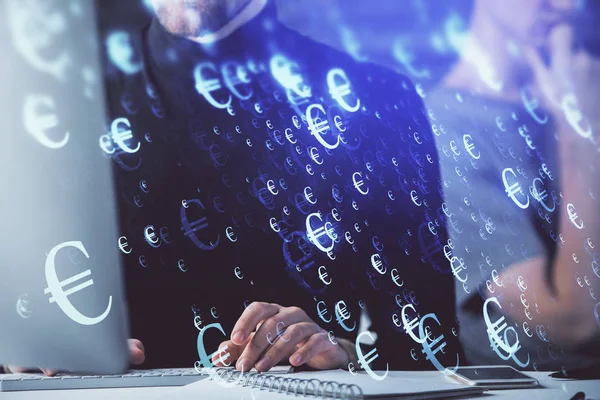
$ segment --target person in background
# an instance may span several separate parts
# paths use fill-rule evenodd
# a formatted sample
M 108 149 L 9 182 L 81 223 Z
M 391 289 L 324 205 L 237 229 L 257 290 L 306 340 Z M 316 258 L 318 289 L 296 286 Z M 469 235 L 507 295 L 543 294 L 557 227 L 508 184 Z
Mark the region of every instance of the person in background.
M 455 278 L 460 341 L 470 364 L 510 364 L 520 368 L 538 369 L 583 368 L 598 363 L 600 351 L 600 207 L 599 150 L 600 118 L 596 109 L 600 91 L 600 58 L 589 53 L 577 42 L 573 32 L 578 10 L 575 0 L 475 0 L 468 31 L 461 33 L 455 20 L 446 23 L 447 40 L 460 50 L 460 58 L 436 89 L 425 96 L 439 152 L 445 200 L 444 213 L 450 236 L 444 250 Z

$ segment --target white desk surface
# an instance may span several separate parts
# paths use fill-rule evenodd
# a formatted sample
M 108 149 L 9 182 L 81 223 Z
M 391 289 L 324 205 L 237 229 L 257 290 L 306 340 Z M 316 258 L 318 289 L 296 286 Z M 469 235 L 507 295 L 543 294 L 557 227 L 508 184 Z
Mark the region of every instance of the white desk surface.
M 294 398 L 296 397 L 272 393 L 262 393 L 255 390 L 251 393 L 250 388 L 245 388 L 248 393 L 240 398 L 239 391 L 231 390 L 230 396 L 226 395 L 230 389 L 214 386 L 220 393 L 208 393 L 203 381 L 198 382 L 184 387 L 172 388 L 155 387 L 151 388 L 103 389 L 89 390 L 63 390 L 20 392 L 6 392 L 0 393 L 0 400 L 86 400 L 125 399 L 130 400 L 175 399 L 212 400 L 216 398 L 238 400 L 261 400 Z M 533 372 L 528 374 L 538 379 L 543 387 L 534 389 L 507 390 L 499 391 L 489 391 L 482 396 L 473 398 L 496 400 L 494 399 L 561 400 L 569 400 L 576 392 L 581 391 L 585 392 L 588 400 L 600 400 L 600 380 L 589 380 L 579 381 L 550 378 L 548 372 Z M 400 378 L 405 374 L 411 375 L 430 376 L 433 380 L 440 379 L 440 374 L 436 371 L 414 372 L 391 371 L 388 377 L 396 377 Z

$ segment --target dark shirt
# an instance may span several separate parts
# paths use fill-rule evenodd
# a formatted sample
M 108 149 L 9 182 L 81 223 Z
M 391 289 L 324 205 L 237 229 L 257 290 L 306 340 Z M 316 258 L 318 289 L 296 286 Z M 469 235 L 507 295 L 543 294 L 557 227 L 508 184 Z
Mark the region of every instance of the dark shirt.
M 205 332 L 204 345 L 209 354 L 228 338 L 236 321 L 248 304 L 256 300 L 300 307 L 315 321 L 338 336 L 355 340 L 362 309 L 368 310 L 380 355 L 370 367 L 418 369 L 433 367 L 421 347 L 404 331 L 400 317 L 402 306 L 412 303 L 421 316 L 435 312 L 441 326 L 428 319 L 430 339 L 444 335 L 436 356 L 446 365 L 456 364 L 457 346 L 452 275 L 440 248 L 447 239 L 441 218 L 441 184 L 435 146 L 421 98 L 407 78 L 371 64 L 363 64 L 291 31 L 277 21 L 275 6 L 270 3 L 257 17 L 220 42 L 206 46 L 171 35 L 156 20 L 141 31 L 128 32 L 133 56 L 127 65 L 106 57 L 107 90 L 110 108 L 108 130 L 116 119 L 112 135 L 125 140 L 105 138 L 104 151 L 115 161 L 115 195 L 118 201 L 132 336 L 143 340 L 147 353 L 145 367 L 191 367 L 198 358 L 198 328 L 219 322 L 227 336 L 215 329 Z M 346 307 L 350 317 L 346 320 L 335 315 Z

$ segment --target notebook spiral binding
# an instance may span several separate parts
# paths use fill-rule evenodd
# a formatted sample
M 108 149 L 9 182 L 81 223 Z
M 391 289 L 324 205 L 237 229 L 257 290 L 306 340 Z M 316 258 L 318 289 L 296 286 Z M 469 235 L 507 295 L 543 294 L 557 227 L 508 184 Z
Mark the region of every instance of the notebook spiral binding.
M 245 374 L 239 381 L 239 385 L 252 388 L 285 394 L 307 396 L 338 399 L 359 399 L 363 398 L 363 393 L 359 386 L 351 384 L 342 384 L 332 381 L 322 381 L 315 379 L 308 380 L 272 375 L 266 373 L 250 372 Z M 215 368 L 209 379 L 216 379 L 221 380 L 227 383 L 233 382 L 240 378 L 241 372 L 231 368 Z

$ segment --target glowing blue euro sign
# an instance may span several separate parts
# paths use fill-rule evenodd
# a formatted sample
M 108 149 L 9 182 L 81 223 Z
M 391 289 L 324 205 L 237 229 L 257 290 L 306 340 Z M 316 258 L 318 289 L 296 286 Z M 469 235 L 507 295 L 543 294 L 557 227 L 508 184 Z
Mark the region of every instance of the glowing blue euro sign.
M 334 231 L 333 226 L 330 222 L 326 222 L 316 229 L 313 229 L 312 222 L 314 218 L 318 219 L 320 222 L 324 222 L 320 213 L 312 213 L 307 216 L 306 221 L 306 234 L 308 241 L 314 245 L 320 250 L 325 253 L 329 252 L 333 249 L 335 244 L 335 240 L 337 236 Z M 330 245 L 326 246 L 321 243 L 321 238 L 325 236 L 329 239 Z
M 509 183 L 508 174 L 512 174 L 514 179 L 517 176 L 512 168 L 505 168 L 502 173 L 502 180 L 507 194 L 520 209 L 526 209 L 529 205 L 530 201 L 528 195 L 524 194 L 526 198 L 526 203 L 521 202 L 516 195 L 520 192 L 523 196 L 523 191 L 518 181 L 513 182 L 515 183 Z
M 58 124 L 58 118 L 54 111 L 55 106 L 52 97 L 41 95 L 28 95 L 25 100 L 23 115 L 23 121 L 25 130 L 35 138 L 39 143 L 48 148 L 53 149 L 59 149 L 63 147 L 68 143 L 70 135 L 68 131 L 63 137 L 60 141 L 54 141 L 48 138 L 47 134 L 50 129 L 55 128 Z M 40 113 L 40 107 L 46 108 L 49 112 L 45 113 Z
M 457 353 L 457 362 L 455 367 L 451 369 L 446 369 L 437 358 L 436 354 L 441 351 L 445 355 L 444 347 L 445 349 L 447 342 L 443 340 L 445 336 L 442 334 L 435 338 L 431 338 L 424 324 L 427 319 L 432 319 L 441 327 L 440 321 L 434 313 L 429 313 L 422 317 L 419 324 L 419 335 L 422 340 L 422 352 L 431 363 L 435 366 L 437 370 L 445 375 L 453 375 L 459 366 L 459 357 Z
M 502 310 L 500 303 L 496 297 L 490 297 L 484 302 L 483 309 L 483 314 L 492 350 L 502 359 L 506 361 L 512 358 L 515 363 L 521 367 L 524 368 L 528 366 L 530 359 L 529 354 L 527 357 L 527 361 L 524 363 L 519 360 L 516 356 L 516 352 L 521 348 L 516 330 L 511 325 L 509 328 L 504 316 L 492 323 L 490 319 L 488 308 L 489 303 L 494 303 Z M 513 333 L 516 341 L 511 345 L 509 344 L 508 335 L 509 331 Z M 503 331 L 503 337 L 499 336 Z
M 118 145 L 121 150 L 126 153 L 133 154 L 137 152 L 141 148 L 141 144 L 139 141 L 135 149 L 130 148 L 126 142 L 133 138 L 133 134 L 131 130 L 131 124 L 127 118 L 117 118 L 112 122 L 111 127 L 111 134 L 110 138 L 114 143 Z
M 282 87 L 293 92 L 299 97 L 305 99 L 311 97 L 312 93 L 311 87 L 307 85 L 299 71 L 299 67 L 297 63 L 290 60 L 281 54 L 275 54 L 270 60 L 270 71 L 273 76 Z
M 330 125 L 326 115 L 325 110 L 321 104 L 316 103 L 307 107 L 306 112 L 306 118 L 311 135 L 313 135 L 321 145 L 327 149 L 333 150 L 339 146 L 340 142 L 340 134 L 337 135 L 337 139 L 334 144 L 327 142 L 324 138 L 324 136 L 331 131 Z M 317 110 L 316 114 L 312 111 Z
M 7 0 L 5 9 L 7 13 L 6 21 L 9 25 L 9 30 L 12 36 L 13 45 L 30 65 L 38 70 L 51 75 L 58 80 L 67 81 L 67 70 L 73 64 L 66 51 L 61 51 L 57 46 L 57 37 L 67 31 L 68 25 L 65 16 L 60 12 L 52 9 L 52 2 L 32 0 Z
M 345 98 L 352 95 L 351 88 L 351 84 L 343 69 L 335 68 L 329 71 L 327 75 L 327 81 L 330 93 L 333 99 L 337 101 L 342 108 L 347 111 L 353 113 L 359 110 L 360 106 L 360 99 L 356 99 L 355 105 L 351 106 Z
M 526 86 L 521 88 L 520 92 L 524 107 L 534 120 L 540 124 L 546 124 L 548 120 L 548 115 L 546 114 L 541 115 L 537 112 L 540 107 L 539 100 L 535 97 L 533 95 L 530 87 Z
M 70 319 L 79 324 L 88 326 L 97 324 L 101 322 L 107 317 L 110 312 L 112 304 L 112 296 L 109 296 L 108 305 L 105 311 L 100 315 L 96 317 L 89 317 L 82 314 L 71 302 L 67 297 L 93 285 L 94 283 L 92 277 L 83 282 L 64 290 L 66 286 L 76 283 L 91 275 L 90 269 L 63 280 L 59 281 L 56 270 L 56 265 L 55 260 L 58 252 L 63 249 L 74 248 L 80 251 L 86 258 L 90 258 L 82 242 L 78 241 L 71 241 L 62 243 L 56 246 L 48 253 L 45 264 L 45 276 L 48 287 L 44 290 L 44 294 L 50 294 L 49 303 L 56 303 L 59 307 Z
M 370 331 L 365 331 L 360 333 L 356 339 L 355 346 L 359 366 L 365 370 L 372 379 L 379 381 L 383 381 L 387 376 L 389 372 L 389 366 L 386 362 L 386 372 L 382 375 L 376 375 L 370 366 L 371 363 L 379 357 L 376 347 L 369 352 L 365 355 L 362 351 L 360 344 L 361 338 L 367 334 L 373 342 L 375 340 Z
M 592 136 L 592 126 L 579 108 L 578 105 L 577 98 L 574 93 L 569 93 L 562 97 L 561 106 L 567 120 L 571 126 L 579 135 L 585 139 L 590 139 Z
M 226 102 L 219 102 L 214 98 L 213 93 L 222 89 L 223 87 L 219 78 L 220 77 L 208 78 L 205 77 L 205 72 L 213 72 L 214 74 L 218 74 L 216 66 L 211 62 L 205 62 L 197 65 L 194 70 L 194 77 L 196 90 L 200 94 L 214 107 L 218 109 L 226 109 L 232 104 L 232 96 L 228 95 Z
M 138 73 L 142 68 L 144 64 L 140 61 L 134 61 L 135 55 L 131 42 L 131 38 L 129 33 L 124 31 L 116 31 L 109 34 L 106 39 L 106 46 L 109 58 L 114 65 L 127 75 L 132 75 Z
M 247 100 L 252 97 L 254 91 L 250 88 L 247 88 L 245 94 L 238 89 L 238 86 L 246 85 L 251 83 L 251 80 L 245 67 L 234 62 L 227 62 L 222 64 L 221 71 L 225 84 L 232 93 L 241 100 Z
M 214 249 L 218 246 L 220 239 L 220 234 L 218 234 L 215 241 L 211 241 L 208 245 L 202 242 L 195 233 L 208 227 L 207 217 L 203 217 L 194 221 L 190 222 L 187 216 L 186 207 L 182 205 L 180 211 L 180 217 L 182 225 L 181 229 L 186 237 L 187 237 L 199 248 L 203 250 L 210 251 Z M 204 211 L 205 207 L 199 199 L 186 200 L 186 204 L 188 207 L 194 203 Z
M 351 328 L 346 325 L 345 321 L 349 320 L 351 316 L 349 311 L 347 309 L 347 304 L 343 301 L 338 301 L 335 306 L 335 310 L 336 320 L 341 327 L 348 332 L 353 331 L 356 327 L 356 322 L 355 320 Z

